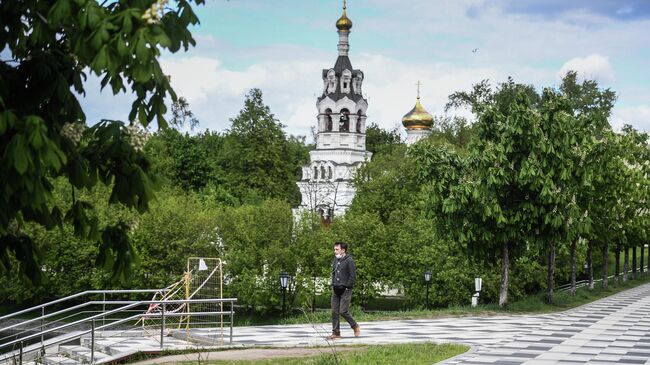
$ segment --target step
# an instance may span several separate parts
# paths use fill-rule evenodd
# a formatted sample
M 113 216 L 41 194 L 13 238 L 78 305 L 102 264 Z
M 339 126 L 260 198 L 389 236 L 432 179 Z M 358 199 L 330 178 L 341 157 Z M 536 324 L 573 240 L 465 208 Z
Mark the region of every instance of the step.
M 95 338 L 94 345 L 95 351 L 99 351 L 104 353 L 113 355 L 117 353 L 116 351 L 111 348 L 111 347 L 124 340 L 123 338 L 101 338 L 99 339 Z M 90 348 L 91 346 L 91 338 L 81 337 L 81 345 Z
M 81 363 L 91 363 L 91 349 L 88 347 L 75 345 L 69 346 L 63 345 L 59 347 L 59 351 L 67 356 L 72 359 L 77 361 Z M 111 355 L 106 354 L 95 349 L 93 356 L 94 356 L 93 361 L 96 362 L 101 360 L 110 356 Z
M 81 363 L 77 361 L 67 357 L 63 356 L 47 356 L 42 359 L 43 361 L 43 365 L 80 365 Z
M 110 355 L 118 355 L 127 352 L 133 352 L 133 350 L 148 350 L 152 348 L 159 348 L 159 342 L 147 341 L 147 338 L 141 337 L 130 338 L 128 337 L 118 337 L 116 338 L 111 338 L 95 339 L 94 346 L 95 350 Z M 81 338 L 81 345 L 90 348 L 91 346 L 91 338 Z

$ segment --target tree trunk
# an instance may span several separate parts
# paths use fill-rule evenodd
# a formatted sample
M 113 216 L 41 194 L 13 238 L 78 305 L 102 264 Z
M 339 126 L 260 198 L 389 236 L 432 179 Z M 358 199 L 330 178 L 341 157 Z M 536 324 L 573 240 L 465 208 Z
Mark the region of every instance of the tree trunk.
M 637 249 L 636 245 L 632 247 L 632 277 L 635 281 L 637 278 Z
M 573 240 L 571 247 L 571 287 L 570 291 L 571 295 L 575 295 L 576 289 L 576 253 L 577 241 Z
M 627 273 L 630 267 L 630 250 L 628 247 L 624 247 L 626 248 L 623 248 L 623 282 L 627 284 Z
M 548 287 L 547 290 L 547 299 L 548 303 L 552 303 L 554 286 L 555 262 L 555 245 L 556 244 L 552 243 L 548 255 L 548 260 L 547 283 Z
M 590 240 L 587 246 L 587 271 L 589 271 L 589 290 L 593 290 L 594 288 L 594 262 L 592 257 L 592 253 L 594 248 L 594 244 Z
M 617 244 L 615 248 L 615 273 L 614 275 L 615 279 L 615 283 L 619 283 L 620 263 L 620 251 L 621 249 L 619 244 Z
M 608 288 L 608 245 L 609 244 L 605 243 L 602 249 L 603 269 L 603 278 L 602 287 L 606 289 Z
M 501 250 L 501 285 L 499 299 L 499 306 L 503 308 L 507 305 L 508 299 L 509 272 L 509 249 L 507 243 L 503 243 Z
M 643 243 L 641 244 L 640 261 L 640 273 L 643 274 L 644 270 L 644 254 L 645 244 Z

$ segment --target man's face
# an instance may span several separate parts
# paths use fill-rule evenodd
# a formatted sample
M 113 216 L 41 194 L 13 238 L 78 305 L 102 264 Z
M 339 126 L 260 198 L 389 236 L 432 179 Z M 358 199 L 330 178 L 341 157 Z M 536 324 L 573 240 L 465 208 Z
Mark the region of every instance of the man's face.
M 345 250 L 342 249 L 339 245 L 335 245 L 334 248 L 335 257 L 336 256 L 345 254 Z

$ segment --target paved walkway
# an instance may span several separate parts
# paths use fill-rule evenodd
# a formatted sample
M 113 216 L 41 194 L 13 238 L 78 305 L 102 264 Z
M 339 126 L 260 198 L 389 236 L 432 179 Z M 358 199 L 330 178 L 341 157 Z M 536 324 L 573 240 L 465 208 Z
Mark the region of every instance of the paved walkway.
M 361 323 L 362 333 L 361 338 L 354 338 L 351 329 L 347 328 L 342 331 L 344 338 L 336 343 L 343 344 L 379 344 L 429 341 L 462 343 L 472 345 L 472 352 L 447 361 L 446 364 L 490 364 L 509 365 L 522 364 L 533 365 L 560 364 L 564 365 L 601 364 L 650 364 L 650 283 L 641 286 L 575 309 L 560 313 L 542 315 L 474 317 L 386 321 Z M 331 331 L 328 324 L 309 325 L 235 327 L 234 334 L 234 343 L 250 346 L 294 347 L 299 346 L 323 346 L 329 344 L 323 338 Z M 203 330 L 196 333 L 206 339 L 214 338 L 214 332 Z

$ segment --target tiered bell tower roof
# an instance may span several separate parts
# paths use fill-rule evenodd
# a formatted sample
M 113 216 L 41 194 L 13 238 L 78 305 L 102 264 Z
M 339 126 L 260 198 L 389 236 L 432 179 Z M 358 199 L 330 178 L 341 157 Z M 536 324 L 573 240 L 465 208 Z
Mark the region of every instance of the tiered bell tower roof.
M 347 96 L 352 101 L 357 102 L 363 99 L 360 88 L 364 75 L 362 71 L 354 69 L 348 56 L 349 48 L 348 38 L 352 27 L 352 21 L 346 16 L 346 1 L 344 0 L 343 9 L 343 13 L 336 23 L 336 28 L 338 29 L 339 39 L 338 48 L 339 54 L 333 68 L 327 69 L 323 69 L 322 74 L 323 80 L 332 79 L 343 80 L 337 83 L 336 87 L 325 88 L 322 95 L 318 99 L 319 102 L 327 97 L 335 101 L 340 100 Z M 345 88 L 346 79 L 349 84 Z M 352 80 L 359 80 L 353 83 Z M 355 91 L 355 85 L 358 90 Z

